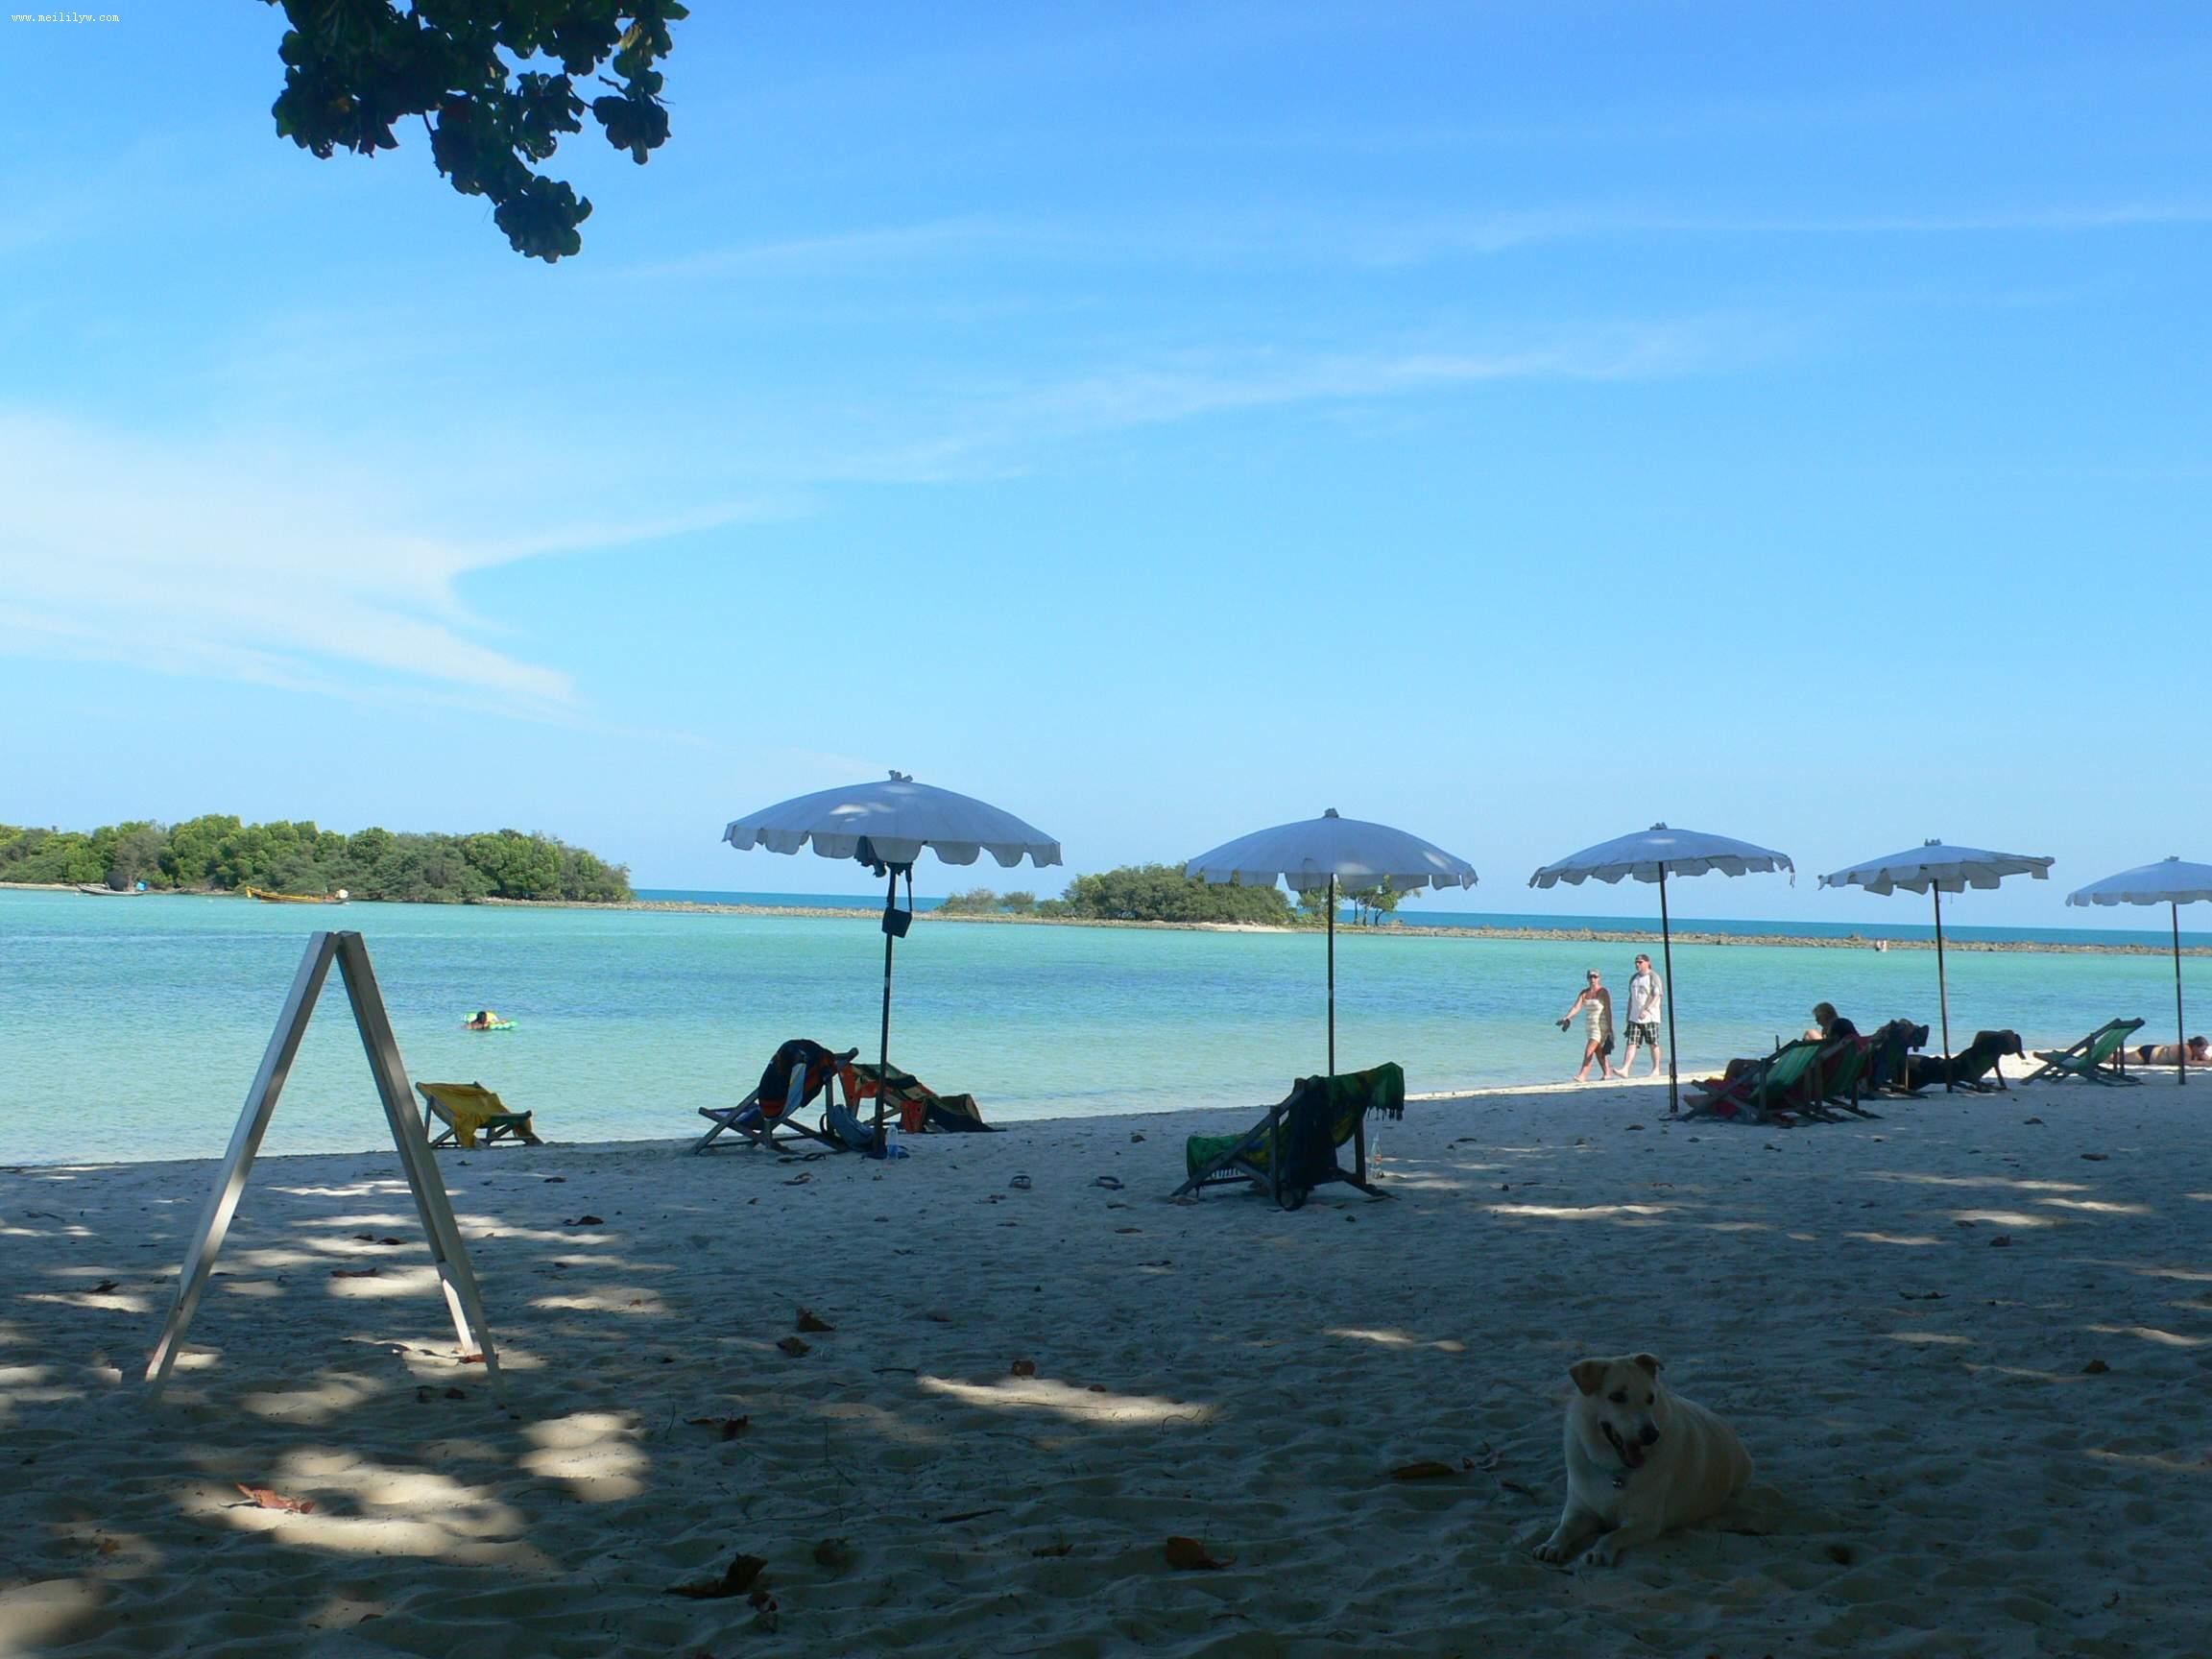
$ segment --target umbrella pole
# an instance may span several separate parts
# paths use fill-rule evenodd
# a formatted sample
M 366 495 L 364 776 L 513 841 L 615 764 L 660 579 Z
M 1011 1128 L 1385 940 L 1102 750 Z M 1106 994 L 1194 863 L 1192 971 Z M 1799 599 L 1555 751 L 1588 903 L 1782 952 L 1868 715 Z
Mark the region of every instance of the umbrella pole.
M 2177 1086 L 2185 1086 L 2187 1067 L 2187 1044 L 2183 998 L 2180 948 L 2178 938 L 2177 901 L 2169 904 L 2172 919 L 2176 1013 Z
M 1659 892 L 1663 936 L 1664 983 L 1663 991 L 1668 1020 L 1668 1049 L 1670 1079 L 1670 1117 L 1678 1116 L 1678 1056 L 1674 1012 L 1674 989 L 1671 953 L 1671 926 L 1668 907 L 1665 865 L 1663 861 L 1659 864 Z
M 1930 888 L 1934 901 L 1936 946 L 1938 965 L 1939 996 L 1942 1040 L 1945 1061 L 1945 1086 L 1947 1094 L 1953 1092 L 1951 1051 L 1948 1029 L 1947 982 L 1945 975 L 1943 936 L 1942 931 L 1939 884 L 1932 882 Z
M 1334 942 L 1336 903 L 1336 878 L 1332 874 L 1328 878 L 1327 899 L 1327 928 L 1328 1076 L 1335 1075 L 1334 1022 L 1335 1012 L 1334 980 Z
M 879 1044 L 879 1064 L 874 1134 L 874 1149 L 878 1155 L 885 1150 L 885 1107 L 888 1072 L 888 1037 L 890 1024 L 895 938 L 886 926 L 884 970 Z M 888 878 L 886 913 L 895 907 L 898 878 L 894 868 Z

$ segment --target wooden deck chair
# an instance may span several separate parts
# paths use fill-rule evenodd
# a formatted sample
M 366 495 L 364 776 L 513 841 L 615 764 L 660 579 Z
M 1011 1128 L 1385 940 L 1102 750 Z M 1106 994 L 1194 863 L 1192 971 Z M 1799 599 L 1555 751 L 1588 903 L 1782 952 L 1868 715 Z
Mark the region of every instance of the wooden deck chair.
M 435 1148 L 455 1144 L 464 1149 L 474 1149 L 480 1133 L 487 1146 L 509 1138 L 533 1145 L 544 1144 L 534 1132 L 531 1112 L 514 1113 L 504 1105 L 497 1094 L 477 1083 L 419 1083 L 415 1086 L 425 1101 L 426 1118 L 434 1118 L 445 1127 L 429 1144 Z
M 895 1114 L 902 1134 L 966 1132 L 996 1132 L 995 1126 L 987 1124 L 972 1093 L 945 1096 L 896 1066 L 886 1070 L 874 1064 L 854 1063 L 839 1068 L 848 1108 L 854 1118 L 872 1124 L 873 1111 L 862 1111 L 865 1103 L 880 1095 L 886 1116 Z
M 2113 1020 L 2065 1049 L 2035 1051 L 2032 1057 L 2044 1063 L 2026 1081 L 2075 1079 L 2109 1085 L 2140 1084 L 2141 1078 L 2128 1075 L 2125 1070 L 2126 1041 L 2145 1023 L 2139 1019 L 2130 1021 Z
M 1186 1147 L 1187 1179 L 1169 1196 L 1178 1198 L 1216 1184 L 1244 1183 L 1269 1194 L 1282 1209 L 1298 1210 L 1316 1187 L 1338 1181 L 1377 1198 L 1392 1196 L 1368 1182 L 1364 1121 L 1371 1111 L 1394 1118 L 1403 1118 L 1406 1086 L 1402 1067 L 1389 1063 L 1363 1071 L 1298 1079 L 1286 1098 L 1269 1108 L 1254 1127 L 1236 1136 L 1190 1136 Z M 1349 1141 L 1356 1150 L 1353 1168 L 1346 1170 L 1336 1155 Z
M 830 1115 L 834 1103 L 828 1098 L 828 1089 L 839 1067 L 851 1061 L 857 1048 L 836 1053 L 810 1040 L 795 1039 L 781 1045 L 765 1067 L 758 1084 L 733 1107 L 697 1107 L 698 1114 L 713 1125 L 689 1148 L 694 1154 L 706 1152 L 724 1132 L 734 1132 L 748 1143 L 772 1150 L 784 1150 L 797 1145 L 839 1151 L 857 1150 L 832 1132 Z M 824 1097 L 824 1121 L 818 1125 L 804 1122 L 798 1114 L 818 1096 Z
M 1864 1074 L 1860 1085 L 1862 1093 L 1919 1097 L 1921 1090 L 1911 1086 L 1909 1064 L 1912 1051 L 1925 1046 L 1929 1035 L 1928 1026 L 1898 1018 L 1884 1024 L 1873 1034 Z
M 1686 1107 L 1684 1118 L 1709 1118 L 1787 1125 L 1794 1120 L 1790 1114 L 1803 1111 L 1818 1097 L 1817 1063 L 1825 1045 L 1817 1039 L 1801 1039 L 1783 1046 L 1771 1055 L 1740 1070 L 1734 1077 L 1692 1084 L 1698 1096 Z
M 1828 1044 L 1819 1059 L 1817 1097 L 1814 1107 L 1834 1120 L 1839 1110 L 1866 1119 L 1880 1117 L 1860 1105 L 1860 1094 L 1873 1053 L 1874 1040 L 1862 1037 L 1844 1037 Z

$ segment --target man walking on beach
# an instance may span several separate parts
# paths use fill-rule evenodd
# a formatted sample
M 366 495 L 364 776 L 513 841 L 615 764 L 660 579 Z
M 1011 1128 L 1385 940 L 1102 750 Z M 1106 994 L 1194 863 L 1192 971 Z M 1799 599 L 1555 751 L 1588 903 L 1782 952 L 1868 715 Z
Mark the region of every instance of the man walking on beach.
M 1635 957 L 1634 973 L 1629 983 L 1625 1018 L 1625 1052 L 1621 1067 L 1621 1075 L 1627 1076 L 1639 1046 L 1648 1046 L 1651 1057 L 1650 1076 L 1657 1076 L 1664 1060 L 1658 1032 L 1665 991 L 1664 981 L 1654 971 L 1647 953 L 1640 953 Z

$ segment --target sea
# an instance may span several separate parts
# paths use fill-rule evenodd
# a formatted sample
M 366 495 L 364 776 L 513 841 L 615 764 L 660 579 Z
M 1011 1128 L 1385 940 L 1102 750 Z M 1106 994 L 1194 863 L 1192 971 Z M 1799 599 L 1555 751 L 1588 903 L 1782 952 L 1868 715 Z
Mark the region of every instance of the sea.
M 701 1129 L 695 1110 L 741 1098 L 778 1044 L 794 1035 L 877 1052 L 885 940 L 874 917 L 367 903 L 320 910 L 197 895 L 98 899 L 72 892 L 0 891 L 0 1164 L 218 1157 L 225 1149 L 309 935 L 319 926 L 358 929 L 364 936 L 411 1078 L 486 1083 L 559 1142 L 671 1141 Z M 1326 1064 L 1324 946 L 1317 934 L 919 923 L 896 949 L 891 1057 L 941 1091 L 974 1093 L 991 1121 L 1267 1103 Z M 1538 918 L 1407 912 L 1395 926 L 1337 933 L 1336 1055 L 1341 1070 L 1398 1060 L 1414 1093 L 1565 1080 L 1579 1061 L 1581 1039 L 1557 1027 L 1588 967 L 1599 966 L 1621 997 L 1637 946 L 1575 940 L 1453 937 L 1422 925 L 1648 928 L 1649 918 Z M 1893 1016 L 1938 1023 L 1932 952 L 1764 945 L 1676 945 L 1673 992 L 1685 1077 L 1798 1034 L 1816 1000 L 1830 1000 L 1866 1030 Z M 2159 931 L 1960 929 L 1949 964 L 1951 1027 L 1960 1045 L 1979 1027 L 2011 1027 L 2032 1042 L 2067 1042 L 2114 1017 L 2145 1017 L 2147 1040 L 2172 1038 L 2175 984 L 2170 957 L 1974 950 L 1991 942 L 2166 944 Z M 369 1150 L 390 1141 L 342 992 L 333 974 L 271 1124 L 266 1152 Z M 640 898 L 821 909 L 868 907 L 854 897 L 644 891 Z M 1810 934 L 1811 926 L 1680 920 L 1677 931 Z M 2212 958 L 2183 958 L 2191 1006 L 2212 994 Z M 469 1013 L 489 1006 L 516 1023 L 507 1031 L 466 1030 Z

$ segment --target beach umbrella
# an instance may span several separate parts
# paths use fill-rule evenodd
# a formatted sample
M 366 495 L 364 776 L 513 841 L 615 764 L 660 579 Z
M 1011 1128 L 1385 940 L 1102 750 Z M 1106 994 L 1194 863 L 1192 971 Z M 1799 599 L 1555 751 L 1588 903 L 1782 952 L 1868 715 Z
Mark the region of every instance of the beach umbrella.
M 1425 888 L 1472 888 L 1479 878 L 1469 863 L 1410 833 L 1381 824 L 1343 818 L 1333 806 L 1317 819 L 1297 821 L 1244 835 L 1188 861 L 1184 874 L 1215 884 L 1264 886 L 1281 879 L 1296 893 L 1327 892 L 1328 1074 L 1334 1075 L 1334 923 L 1338 892 L 1413 891 Z
M 2212 900 L 2212 865 L 2183 861 L 2176 855 L 2159 862 L 2123 872 L 2069 894 L 2067 903 L 2075 906 L 2166 903 L 2170 906 L 2176 1011 L 2178 1084 L 2186 1084 L 2187 1052 L 2178 930 L 2178 903 Z
M 946 864 L 972 865 L 986 852 L 1003 868 L 1015 867 L 1025 857 L 1040 868 L 1061 864 L 1060 843 L 1012 814 L 974 799 L 923 783 L 894 770 L 886 780 L 822 791 L 790 800 L 730 822 L 722 838 L 740 852 L 756 848 L 794 854 L 810 842 L 819 856 L 858 861 L 888 880 L 882 926 L 885 941 L 878 1067 L 887 1071 L 895 943 L 907 932 L 912 913 L 912 868 L 926 847 Z M 884 1094 L 878 1090 L 876 1130 L 878 1150 L 883 1142 Z M 907 879 L 908 904 L 903 912 L 896 906 L 900 877 Z
M 1678 1113 L 1678 1078 L 1674 1013 L 1675 998 L 1671 957 L 1671 926 L 1666 886 L 1669 877 L 1690 877 L 1717 871 L 1731 877 L 1782 870 L 1795 875 L 1792 860 L 1785 854 L 1718 834 L 1672 829 L 1664 823 L 1581 851 L 1533 873 L 1528 885 L 1546 889 L 1562 882 L 1575 886 L 1593 878 L 1611 884 L 1625 878 L 1657 883 L 1663 938 L 1664 990 L 1669 1031 L 1670 1116 Z
M 1933 894 L 1943 1047 L 1946 1065 L 1946 1091 L 1950 1092 L 1947 990 L 1940 899 L 1943 892 L 1960 893 L 1967 888 L 1996 889 L 2007 877 L 2025 874 L 2045 880 L 2055 858 L 1953 846 L 1932 837 L 1920 847 L 1819 877 L 1821 887 L 1859 886 L 1873 894 L 1887 895 L 1898 889 Z

